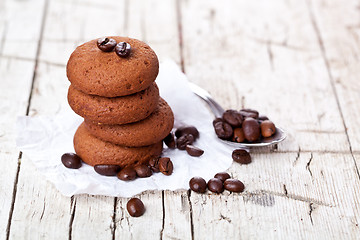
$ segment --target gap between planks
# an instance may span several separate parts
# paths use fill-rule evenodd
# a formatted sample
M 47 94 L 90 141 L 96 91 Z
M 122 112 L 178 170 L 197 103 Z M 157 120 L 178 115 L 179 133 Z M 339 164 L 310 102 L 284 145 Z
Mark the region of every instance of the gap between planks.
M 344 117 L 343 111 L 342 111 L 337 91 L 335 85 L 333 76 L 331 72 L 330 66 L 325 47 L 324 46 L 323 39 L 314 14 L 313 8 L 309 0 L 306 0 L 306 4 L 307 6 L 310 19 L 312 25 L 317 38 L 322 57 L 325 64 L 329 79 L 331 87 L 335 97 L 338 110 L 342 119 L 342 121 L 348 144 L 349 144 L 349 150 L 353 160 L 358 178 L 360 179 L 360 176 L 359 169 L 357 165 L 356 161 L 349 136 L 346 123 Z
M 25 115 L 28 116 L 31 102 L 35 79 L 37 74 L 37 70 L 39 62 L 39 58 L 42 41 L 44 33 L 45 19 L 46 21 L 48 6 L 48 1 L 50 0 L 45 0 L 43 9 L 42 14 L 43 12 L 41 23 L 39 35 L 39 41 L 38 39 L 37 49 L 35 57 L 35 62 L 30 91 L 29 97 L 27 103 L 27 107 Z M 19 153 L 17 170 L 16 175 L 14 182 L 14 186 L 13 190 L 11 206 L 10 208 L 8 222 L 6 232 L 6 240 L 8 240 L 10 236 L 11 227 L 11 223 L 16 199 L 17 187 L 21 166 L 22 152 L 20 151 Z

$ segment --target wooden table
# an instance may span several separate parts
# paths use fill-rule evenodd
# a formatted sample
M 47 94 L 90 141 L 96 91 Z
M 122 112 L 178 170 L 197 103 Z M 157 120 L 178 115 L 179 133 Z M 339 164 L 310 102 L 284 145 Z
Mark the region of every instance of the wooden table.
M 359 163 L 360 159 L 360 3 L 356 0 L 272 0 L 247 1 L 243 0 L 125 0 L 107 1 L 85 0 L 0 0 L 0 147 L 0 239 L 270 239 L 359 239 L 360 201 Z M 52 116 L 67 104 L 66 95 L 69 84 L 66 78 L 65 65 L 71 52 L 82 42 L 105 35 L 126 35 L 144 40 L 154 48 L 160 59 L 171 58 L 179 64 L 190 80 L 205 88 L 226 108 L 250 107 L 265 113 L 288 132 L 287 140 L 271 151 L 261 150 L 252 153 L 253 163 L 245 166 L 234 163 L 228 171 L 246 184 L 246 191 L 241 194 L 198 194 L 187 191 L 148 191 L 139 195 L 148 209 L 141 218 L 130 218 L 125 208 L 128 199 L 85 195 L 64 197 L 38 173 L 32 163 L 16 149 L 14 124 L 17 116 Z

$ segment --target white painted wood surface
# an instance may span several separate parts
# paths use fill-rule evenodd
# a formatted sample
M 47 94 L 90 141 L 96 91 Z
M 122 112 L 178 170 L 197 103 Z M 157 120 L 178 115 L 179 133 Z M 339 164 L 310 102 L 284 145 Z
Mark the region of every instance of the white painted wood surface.
M 0 239 L 270 239 L 359 239 L 360 182 L 359 177 L 360 151 L 359 108 L 359 45 L 360 41 L 359 2 L 355 0 L 287 1 L 283 0 L 265 1 L 225 0 L 221 2 L 213 0 L 130 0 L 111 1 L 81 0 L 34 0 L 20 1 L 0 0 L 0 107 L 2 114 L 0 121 L 0 161 L 5 168 L 0 168 Z M 247 187 L 243 194 L 198 194 L 184 190 L 176 191 L 149 191 L 138 195 L 143 201 L 148 211 L 140 218 L 131 218 L 126 210 L 127 198 L 81 195 L 70 198 L 62 196 L 50 183 L 45 182 L 26 156 L 20 156 L 21 163 L 18 168 L 19 153 L 15 146 L 14 120 L 20 115 L 54 115 L 67 105 L 66 92 L 69 85 L 65 72 L 66 59 L 79 43 L 104 35 L 127 35 L 147 41 L 156 51 L 160 59 L 172 58 L 183 68 L 189 79 L 208 90 L 226 108 L 252 107 L 265 113 L 289 132 L 289 138 L 275 149 L 258 150 L 253 153 L 253 163 L 244 167 L 234 163 L 229 170 L 232 176 L 243 181 Z

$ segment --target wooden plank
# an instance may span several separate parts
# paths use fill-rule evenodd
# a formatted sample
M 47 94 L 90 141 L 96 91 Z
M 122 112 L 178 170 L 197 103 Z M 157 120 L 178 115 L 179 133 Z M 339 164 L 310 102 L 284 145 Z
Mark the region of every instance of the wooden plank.
M 360 54 L 360 26 L 358 14 L 359 14 L 359 2 L 354 0 L 345 2 L 341 1 L 308 1 L 309 9 L 313 21 L 313 25 L 318 35 L 320 47 L 323 52 L 323 56 L 328 68 L 330 79 L 338 98 L 339 105 L 341 108 L 348 135 L 353 151 L 360 151 L 360 138 L 358 126 L 360 115 L 360 107 L 358 103 L 360 99 L 359 92 L 360 88 L 360 84 L 358 80 L 360 76 L 359 70 L 360 64 L 359 58 Z
M 227 7 L 218 7 L 218 1 L 182 1 L 182 20 L 185 70 L 189 78 L 210 91 L 219 102 L 226 108 L 236 108 L 247 107 L 254 108 L 267 115 L 288 132 L 289 137 L 285 142 L 279 145 L 279 151 L 296 151 L 300 148 L 307 151 L 348 151 L 349 147 L 341 118 L 331 86 L 328 79 L 327 71 L 317 44 L 317 39 L 309 18 L 306 4 L 295 1 L 258 1 L 252 2 L 227 0 L 222 4 Z
M 1 195 L 0 202 L 0 239 L 5 239 L 6 237 L 9 218 L 9 214 L 12 210 L 12 205 L 14 185 L 16 179 L 18 164 L 19 152 L 14 146 L 16 135 L 14 126 L 17 116 L 26 114 L 29 95 L 31 87 L 32 77 L 34 66 L 34 62 L 14 59 L 2 58 L 0 56 L 0 74 L 1 78 L 0 85 L 1 92 L 0 97 L 0 111 L 2 112 L 2 116 L 0 119 L 0 162 L 5 168 L 0 169 L 0 191 Z
M 299 157 L 294 153 L 272 153 L 271 155 L 259 154 L 253 154 L 253 163 L 245 166 L 234 163 L 230 170 L 232 177 L 242 180 L 247 188 L 243 194 L 229 193 L 218 195 L 209 193 L 205 194 L 192 193 L 191 199 L 193 212 L 194 234 L 195 239 L 209 235 L 209 239 L 224 238 L 250 238 L 263 239 L 268 238 L 323 239 L 357 238 L 360 230 L 357 225 L 359 221 L 359 183 L 351 154 L 302 153 Z

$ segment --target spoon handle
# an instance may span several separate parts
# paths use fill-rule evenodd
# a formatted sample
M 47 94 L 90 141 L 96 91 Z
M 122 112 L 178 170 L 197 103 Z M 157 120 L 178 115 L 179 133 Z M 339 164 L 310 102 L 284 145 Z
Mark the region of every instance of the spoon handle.
M 197 85 L 193 83 L 189 82 L 189 86 L 193 93 L 194 93 L 206 102 L 210 108 L 213 113 L 214 113 L 215 117 L 222 117 L 223 112 L 224 114 L 224 109 L 216 102 L 208 92 Z

